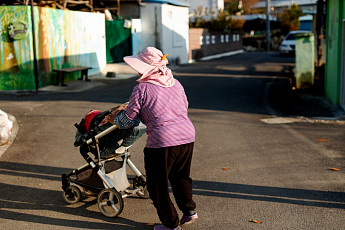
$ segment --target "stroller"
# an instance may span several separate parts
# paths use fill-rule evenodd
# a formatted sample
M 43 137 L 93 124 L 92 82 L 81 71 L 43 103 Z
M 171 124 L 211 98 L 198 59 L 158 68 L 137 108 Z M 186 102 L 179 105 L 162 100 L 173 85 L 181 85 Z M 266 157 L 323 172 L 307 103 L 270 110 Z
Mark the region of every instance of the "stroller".
M 101 125 L 105 118 L 111 114 L 116 114 L 123 110 L 128 105 L 126 103 L 122 105 L 103 112 L 97 111 L 91 111 L 83 118 L 79 124 L 75 124 L 77 129 L 74 146 L 79 148 L 81 154 L 87 163 L 67 174 L 62 174 L 62 187 L 63 191 L 62 196 L 65 202 L 69 204 L 78 203 L 82 197 L 82 193 L 79 187 L 83 189 L 83 195 L 88 196 L 97 196 L 97 204 L 102 214 L 107 217 L 116 217 L 122 212 L 124 204 L 123 198 L 130 196 L 137 195 L 143 198 L 149 198 L 146 183 L 146 178 L 136 167 L 130 159 L 130 154 L 128 150 L 135 141 L 138 138 L 145 133 L 147 127 L 138 120 L 133 128 L 124 130 L 119 129 L 114 125 L 108 123 Z M 132 185 L 132 189 L 128 189 L 130 186 L 126 171 L 126 164 L 133 171 L 136 176 L 133 181 Z

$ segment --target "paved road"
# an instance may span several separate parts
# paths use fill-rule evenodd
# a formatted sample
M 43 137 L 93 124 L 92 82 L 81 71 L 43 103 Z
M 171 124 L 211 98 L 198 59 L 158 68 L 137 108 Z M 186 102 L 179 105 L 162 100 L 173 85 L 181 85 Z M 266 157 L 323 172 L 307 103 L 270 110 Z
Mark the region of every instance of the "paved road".
M 287 102 L 285 94 L 288 90 L 287 84 L 294 65 L 292 58 L 281 58 L 277 53 L 247 53 L 231 57 L 184 66 L 175 70 L 175 75 L 185 87 L 190 104 L 189 112 L 197 133 L 192 172 L 195 199 L 197 203 L 200 220 L 184 229 L 220 229 L 345 229 L 344 218 L 345 211 L 344 142 L 344 124 L 340 122 L 323 122 L 300 119 L 296 122 L 272 124 L 266 123 L 277 115 L 289 115 L 282 104 Z M 103 217 L 99 212 L 94 198 L 88 198 L 75 205 L 67 205 L 61 198 L 60 174 L 81 166 L 84 162 L 77 149 L 73 147 L 75 129 L 72 125 L 77 122 L 91 109 L 105 110 L 113 106 L 127 101 L 135 82 L 134 78 L 118 80 L 97 80 L 97 87 L 79 92 L 41 92 L 37 94 L 20 93 L 16 94 L 0 94 L 0 108 L 16 117 L 19 123 L 19 131 L 16 139 L 0 159 L 0 229 L 153 229 L 152 224 L 159 222 L 150 200 L 135 198 L 126 198 L 124 210 L 120 216 L 114 219 Z M 143 149 L 146 137 L 144 135 L 131 149 L 133 162 L 143 171 Z M 339 167 L 340 171 L 328 170 Z M 263 223 L 252 223 L 254 219 Z

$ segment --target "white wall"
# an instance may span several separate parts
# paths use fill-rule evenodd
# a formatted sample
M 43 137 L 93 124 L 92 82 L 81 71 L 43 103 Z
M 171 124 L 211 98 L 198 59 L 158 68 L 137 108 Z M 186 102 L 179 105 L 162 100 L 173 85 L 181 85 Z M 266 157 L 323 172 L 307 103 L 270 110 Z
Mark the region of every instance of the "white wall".
M 145 3 L 146 6 L 140 8 L 140 17 L 142 20 L 142 49 L 143 49 L 149 46 L 160 48 L 159 46 L 158 38 L 156 38 L 156 33 L 158 36 L 159 27 L 161 24 L 161 4 L 149 3 Z
M 131 29 L 132 37 L 132 55 L 136 55 L 140 53 L 143 49 L 143 34 L 142 23 L 142 19 L 131 19 L 131 23 L 132 27 Z
M 86 18 L 83 14 L 83 23 L 80 19 L 78 22 L 85 25 L 84 29 L 84 33 L 79 36 L 84 36 L 83 40 L 87 38 L 87 43 L 82 45 L 83 49 L 81 52 L 88 53 L 94 53 L 97 55 L 92 57 L 87 56 L 80 60 L 80 64 L 93 67 L 93 69 L 89 70 L 89 75 L 97 74 L 103 69 L 105 68 L 106 64 L 106 51 L 105 28 L 105 15 L 100 13 L 94 13 L 82 12 L 85 14 L 90 14 Z M 99 69 L 96 69 L 94 62 L 98 62 Z
M 51 43 L 55 46 L 60 45 L 60 53 L 53 52 L 50 50 L 52 56 L 58 57 L 56 67 L 61 68 L 64 62 L 64 56 L 68 56 L 69 61 L 71 65 L 89 66 L 93 68 L 88 71 L 89 75 L 99 74 L 106 66 L 106 50 L 105 27 L 105 15 L 102 13 L 97 13 L 74 11 L 65 11 L 46 8 L 41 8 L 47 11 L 47 13 L 51 12 L 62 16 L 59 22 L 63 33 L 51 34 Z
M 149 46 L 155 47 L 161 50 L 164 54 L 169 53 L 168 59 L 171 64 L 177 60 L 181 63 L 179 64 L 188 63 L 189 36 L 188 13 L 188 7 L 182 7 L 165 4 L 145 3 L 146 7 L 141 7 L 142 33 L 142 45 L 141 50 Z
M 161 42 L 162 48 L 164 52 L 169 54 L 168 59 L 171 63 L 176 61 L 180 64 L 184 63 L 188 63 L 189 38 L 189 28 L 188 7 L 181 7 L 164 4 L 162 7 L 162 31 Z

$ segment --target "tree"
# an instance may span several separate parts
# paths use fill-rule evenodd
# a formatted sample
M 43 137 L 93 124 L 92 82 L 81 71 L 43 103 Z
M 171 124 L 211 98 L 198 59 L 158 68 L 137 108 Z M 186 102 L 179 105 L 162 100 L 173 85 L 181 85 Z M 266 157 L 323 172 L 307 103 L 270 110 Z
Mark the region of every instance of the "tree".
M 257 13 L 257 11 L 255 7 L 254 9 L 255 4 L 259 1 L 257 0 L 242 0 L 242 5 L 244 12 L 244 14 L 253 14 Z
M 249 14 L 257 13 L 257 11 L 254 7 L 254 5 L 259 1 L 257 0 L 224 0 L 224 10 L 227 11 L 230 15 L 234 15 L 238 13 Z
M 224 3 L 224 10 L 230 14 L 230 15 L 234 15 L 238 13 L 239 12 L 240 12 L 239 6 L 239 2 L 241 1 L 238 0 L 225 0 Z
M 205 12 L 205 16 L 207 16 L 207 8 L 203 10 L 203 7 L 199 7 L 196 11 L 195 9 L 195 15 L 194 22 L 191 22 L 190 25 L 191 28 L 206 28 L 210 31 L 217 32 L 219 32 L 242 31 L 243 25 L 245 21 L 241 19 L 233 19 L 229 13 L 225 11 L 219 11 L 216 18 L 212 14 L 212 18 L 209 20 L 204 19 L 203 11 L 204 12 Z
M 292 30 L 296 30 L 298 29 L 300 24 L 299 19 L 299 17 L 303 15 L 302 10 L 298 8 L 298 5 L 296 4 L 292 4 L 290 9 L 285 10 L 284 12 L 278 15 L 278 20 L 280 21 L 283 28 L 283 30 L 288 30 L 288 31 Z

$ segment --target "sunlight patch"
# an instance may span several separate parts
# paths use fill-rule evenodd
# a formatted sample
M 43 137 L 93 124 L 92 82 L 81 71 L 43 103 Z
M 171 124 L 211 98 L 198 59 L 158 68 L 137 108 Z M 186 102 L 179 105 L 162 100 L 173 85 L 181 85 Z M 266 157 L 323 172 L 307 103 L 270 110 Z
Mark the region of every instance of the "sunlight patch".
M 260 119 L 260 121 L 261 121 L 268 124 L 285 124 L 297 122 L 305 122 L 305 119 L 299 118 L 291 118 L 277 117 L 273 117 L 275 118 L 270 118 Z

